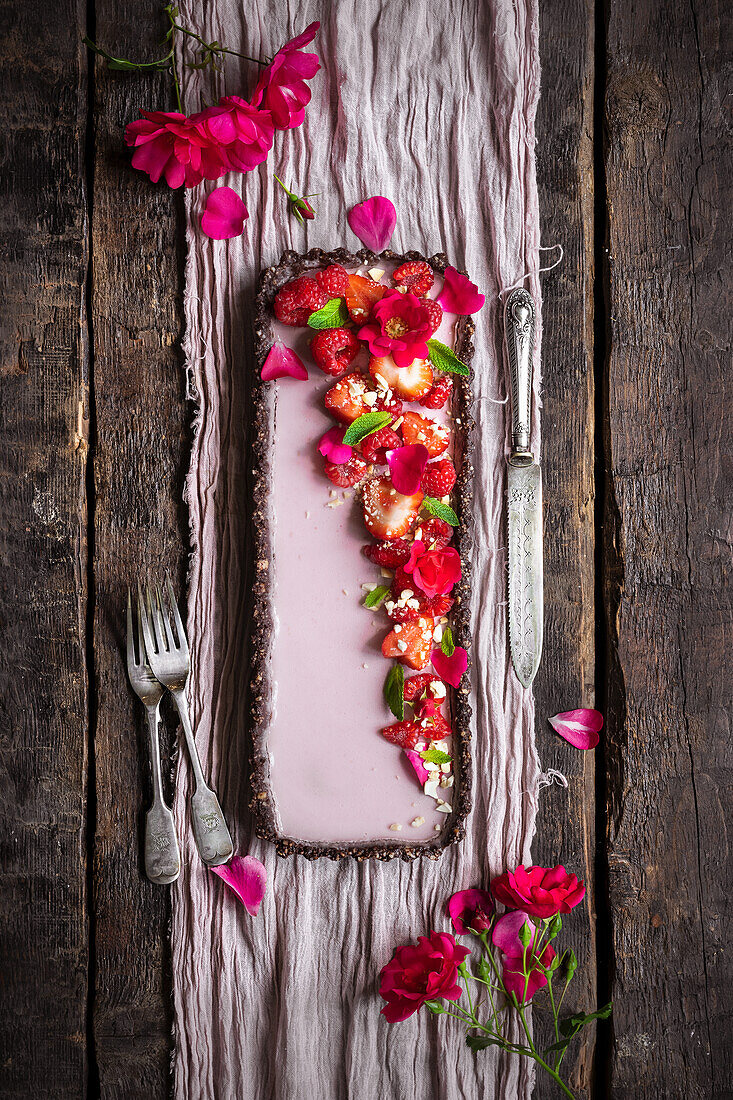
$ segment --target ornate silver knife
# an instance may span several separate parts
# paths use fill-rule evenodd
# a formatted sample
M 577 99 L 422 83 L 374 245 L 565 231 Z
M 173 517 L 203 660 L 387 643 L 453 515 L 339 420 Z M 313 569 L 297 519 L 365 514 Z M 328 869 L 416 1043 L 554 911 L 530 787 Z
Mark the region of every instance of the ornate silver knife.
M 508 465 L 508 558 L 509 580 L 509 629 L 511 656 L 515 671 L 524 688 L 530 686 L 538 669 L 543 641 L 543 556 L 542 533 L 542 487 L 541 472 L 530 448 L 532 396 L 532 361 L 535 321 L 535 306 L 531 296 L 524 288 L 510 292 L 505 304 L 505 337 L 510 371 L 512 402 L 512 445 Z

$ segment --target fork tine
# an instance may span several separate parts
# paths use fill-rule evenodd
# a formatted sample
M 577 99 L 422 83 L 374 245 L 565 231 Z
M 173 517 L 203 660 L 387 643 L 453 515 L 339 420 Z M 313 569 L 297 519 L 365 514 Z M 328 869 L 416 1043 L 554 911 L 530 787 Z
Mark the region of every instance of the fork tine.
M 174 618 L 179 641 L 179 647 L 188 651 L 188 645 L 185 631 L 172 585 L 167 571 L 165 577 L 167 591 L 170 605 Z
M 143 614 L 141 602 L 139 600 L 137 608 L 137 634 L 140 657 L 140 663 L 142 666 L 149 665 L 144 637 L 143 626 Z
M 134 669 L 137 664 L 135 654 L 135 642 L 133 630 L 133 626 L 132 607 L 130 590 L 128 586 L 127 601 L 127 629 L 126 650 L 128 670 Z
M 155 590 L 159 617 L 162 622 L 166 640 L 167 648 L 169 652 L 175 651 L 177 647 L 173 637 L 168 610 L 163 599 L 160 587 L 156 582 Z
M 155 642 L 153 631 L 154 627 L 148 616 L 143 599 L 142 589 L 138 583 L 138 608 L 140 616 L 145 647 L 148 656 L 158 652 Z
M 161 654 L 166 652 L 165 640 L 160 619 L 159 610 L 152 587 L 149 584 L 146 589 L 146 595 L 147 607 L 146 614 L 154 641 L 155 651 L 156 654 Z

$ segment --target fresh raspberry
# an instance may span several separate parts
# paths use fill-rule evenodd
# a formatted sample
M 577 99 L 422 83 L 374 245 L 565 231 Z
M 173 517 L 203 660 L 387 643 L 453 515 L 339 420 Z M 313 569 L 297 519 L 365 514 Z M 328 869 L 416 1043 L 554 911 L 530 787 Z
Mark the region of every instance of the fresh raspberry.
M 379 397 L 374 406 L 375 411 L 386 411 L 396 418 L 402 415 L 403 409 L 403 403 L 400 399 L 393 396 L 388 401 L 383 397 Z
M 423 303 L 429 315 L 429 321 L 431 325 L 433 334 L 437 331 L 442 322 L 443 314 L 442 308 L 438 302 L 432 299 L 426 298 Z
M 315 280 L 306 276 L 301 276 L 286 284 L 277 294 L 274 301 L 274 310 L 276 318 L 282 323 L 289 326 L 305 326 L 311 313 L 323 307 L 329 299 L 328 294 L 319 287 Z
M 382 465 L 387 463 L 386 451 L 398 449 L 402 446 L 402 439 L 397 433 L 387 426 L 366 437 L 361 444 L 362 453 L 367 462 Z
M 396 539 L 391 541 L 381 541 L 363 546 L 363 552 L 367 558 L 377 565 L 392 569 L 402 565 L 409 560 L 411 543 L 403 539 Z
M 333 484 L 341 488 L 347 488 L 355 485 L 362 480 L 366 472 L 366 462 L 358 455 L 354 454 L 345 464 L 335 464 L 326 459 L 324 465 L 325 474 Z
M 392 278 L 395 283 L 406 288 L 410 292 L 419 297 L 426 295 L 433 285 L 434 275 L 432 268 L 424 261 L 411 261 L 403 264 L 394 271 Z
M 456 481 L 456 471 L 450 458 L 443 458 L 435 462 L 430 463 L 426 466 L 422 476 L 422 488 L 427 495 L 436 498 L 440 498 L 450 493 Z
M 349 286 L 348 274 L 345 268 L 335 263 L 324 270 L 317 272 L 315 278 L 320 288 L 328 294 L 329 299 L 344 297 Z
M 359 351 L 360 343 L 354 333 L 344 328 L 333 328 L 320 331 L 313 338 L 311 342 L 311 353 L 314 360 L 323 372 L 332 376 L 337 376 L 343 373 L 351 363 Z
M 394 622 L 403 623 L 412 623 L 425 616 L 438 617 L 448 614 L 454 602 L 450 596 L 442 596 L 428 597 L 414 587 L 408 589 L 400 588 L 397 592 L 393 586 L 391 593 L 390 607 L 386 609 L 388 617 Z M 401 592 L 409 589 L 414 593 L 410 600 L 402 607 L 396 602 L 401 596 Z M 409 606 L 409 602 L 418 603 L 417 607 Z
M 418 699 L 421 695 L 429 690 L 431 683 L 443 684 L 443 680 L 431 673 L 424 673 L 409 678 L 404 681 L 404 699 L 408 702 L 413 702 Z
M 402 721 L 381 729 L 381 733 L 388 741 L 397 746 L 404 749 L 413 749 L 421 735 L 421 731 L 415 722 L 409 721 Z
M 433 714 L 420 718 L 419 723 L 415 723 L 418 729 L 418 736 L 432 740 L 441 740 L 452 735 L 452 730 L 446 719 L 440 714 Z
M 423 406 L 432 409 L 440 409 L 445 405 L 451 394 L 453 386 L 453 381 L 449 375 L 443 375 L 436 380 L 431 390 L 418 402 Z
M 420 534 L 420 538 L 428 549 L 443 549 L 450 543 L 453 537 L 454 530 L 451 525 L 437 517 L 432 517 L 428 520 L 421 523 L 419 530 Z

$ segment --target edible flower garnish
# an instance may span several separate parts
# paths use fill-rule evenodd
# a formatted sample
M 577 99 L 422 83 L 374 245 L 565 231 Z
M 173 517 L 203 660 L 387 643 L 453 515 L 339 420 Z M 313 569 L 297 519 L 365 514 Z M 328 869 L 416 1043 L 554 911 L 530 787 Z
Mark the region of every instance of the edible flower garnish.
M 560 713 L 547 719 L 559 735 L 575 747 L 584 750 L 595 748 L 599 742 L 599 733 L 603 725 L 603 716 L 599 711 L 594 709 L 581 708 L 572 711 Z
M 275 343 L 268 354 L 261 371 L 261 377 L 264 382 L 283 377 L 290 377 L 300 380 L 306 380 L 308 376 L 307 369 L 297 354 L 291 349 L 281 343 Z
M 243 857 L 233 856 L 228 863 L 210 868 L 211 871 L 224 881 L 227 885 L 240 899 L 251 916 L 256 916 L 258 912 L 265 893 L 267 876 L 265 867 L 256 857 L 248 855 Z
M 353 207 L 347 215 L 347 221 L 352 230 L 365 246 L 375 252 L 381 252 L 389 244 L 396 225 L 396 209 L 391 201 L 381 196 L 375 196 Z
M 386 457 L 392 481 L 397 491 L 407 496 L 414 494 L 419 490 L 423 473 L 430 457 L 429 452 L 423 444 L 413 444 L 386 451 Z
M 447 267 L 444 273 L 444 286 L 437 299 L 445 311 L 461 315 L 467 315 L 475 313 L 483 307 L 486 297 L 478 291 L 478 287 L 465 276 L 452 267 Z
M 416 540 L 412 545 L 410 558 L 404 567 L 405 572 L 412 574 L 415 583 L 427 596 L 432 597 L 447 594 L 462 577 L 460 557 L 454 548 L 450 547 L 425 551 L 422 543 Z
M 431 656 L 432 663 L 435 670 L 441 678 L 455 688 L 459 686 L 460 681 L 468 666 L 468 657 L 467 652 L 463 647 L 457 646 L 451 656 L 447 656 L 442 649 L 433 649 Z
M 403 294 L 397 290 L 388 291 L 373 307 L 369 322 L 358 331 L 358 338 L 367 341 L 372 356 L 381 357 L 391 355 L 396 367 L 409 367 L 415 359 L 428 359 L 427 340 L 433 335 L 429 312 L 422 300 L 410 293 Z
M 348 462 L 352 455 L 353 451 L 352 447 L 343 443 L 345 428 L 336 427 L 330 429 L 322 436 L 318 446 L 319 452 L 329 461 L 336 464 L 340 464 Z
M 207 198 L 201 220 L 202 230 L 211 238 L 217 240 L 225 240 L 241 235 L 248 212 L 246 207 L 240 196 L 231 188 L 226 186 L 222 186 L 215 189 Z

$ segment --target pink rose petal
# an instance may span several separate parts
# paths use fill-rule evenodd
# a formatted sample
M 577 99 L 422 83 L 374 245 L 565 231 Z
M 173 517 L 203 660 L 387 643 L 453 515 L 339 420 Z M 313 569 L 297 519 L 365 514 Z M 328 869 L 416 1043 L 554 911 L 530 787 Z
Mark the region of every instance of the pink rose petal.
M 329 461 L 335 464 L 342 464 L 348 462 L 353 453 L 352 447 L 343 443 L 343 437 L 345 433 L 345 428 L 335 427 L 326 432 L 322 437 L 319 443 L 318 448 L 319 452 Z
M 460 681 L 468 666 L 468 658 L 467 651 L 462 647 L 456 647 L 453 654 L 449 657 L 440 649 L 433 650 L 431 656 L 432 663 L 435 670 L 441 678 L 455 688 L 459 686 Z
M 368 199 L 352 208 L 347 215 L 348 225 L 365 246 L 375 252 L 379 252 L 386 248 L 393 234 L 396 223 L 396 209 L 391 201 L 381 196 L 377 196 Z
M 257 858 L 248 855 L 244 857 L 233 856 L 227 864 L 209 868 L 210 870 L 223 880 L 238 896 L 251 916 L 256 916 L 265 893 L 266 885 L 266 870 L 264 866 Z
M 580 708 L 572 711 L 560 713 L 548 719 L 549 722 L 559 735 L 575 747 L 584 750 L 595 748 L 599 742 L 599 732 L 603 725 L 603 715 L 595 709 Z
M 291 349 L 280 343 L 275 343 L 269 352 L 261 371 L 261 377 L 264 382 L 283 377 L 290 377 L 300 380 L 306 380 L 308 376 L 307 369 L 296 353 Z
M 393 484 L 398 492 L 408 496 L 417 492 L 420 487 L 422 475 L 430 457 L 427 448 L 421 444 L 414 444 L 387 451 L 386 456 Z
M 406 755 L 413 767 L 421 786 L 429 779 L 429 774 L 419 753 L 413 750 L 404 750 Z
M 465 276 L 452 267 L 447 267 L 444 274 L 444 287 L 436 299 L 445 311 L 461 315 L 470 315 L 481 309 L 485 301 L 485 296 L 478 291 L 478 287 Z
M 228 239 L 241 235 L 248 212 L 244 203 L 232 188 L 223 185 L 211 192 L 206 201 L 204 212 L 201 218 L 201 228 L 211 239 L 222 240 Z
M 411 546 L 408 561 L 404 564 L 403 568 L 406 573 L 412 573 L 419 559 L 425 553 L 425 545 L 420 539 L 415 539 Z

